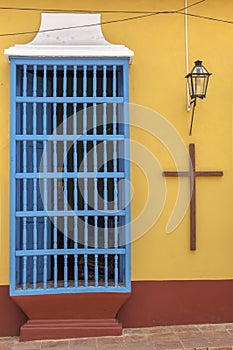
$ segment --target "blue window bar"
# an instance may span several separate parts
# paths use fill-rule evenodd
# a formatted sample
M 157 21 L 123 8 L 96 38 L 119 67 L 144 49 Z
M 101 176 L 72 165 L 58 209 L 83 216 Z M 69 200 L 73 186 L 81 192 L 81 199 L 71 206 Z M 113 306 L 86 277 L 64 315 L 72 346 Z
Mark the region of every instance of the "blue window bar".
M 23 295 L 92 292 L 130 292 L 130 223 L 129 180 L 129 168 L 129 119 L 127 106 L 128 98 L 128 59 L 37 59 L 17 58 L 11 57 L 11 226 L 11 268 L 10 289 L 11 295 Z

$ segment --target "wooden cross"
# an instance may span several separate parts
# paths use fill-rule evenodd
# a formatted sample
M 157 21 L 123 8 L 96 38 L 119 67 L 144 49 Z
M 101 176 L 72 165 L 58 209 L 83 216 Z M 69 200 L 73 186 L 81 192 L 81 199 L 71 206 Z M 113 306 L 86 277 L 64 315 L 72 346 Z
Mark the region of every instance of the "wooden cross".
M 223 172 L 221 171 L 196 171 L 195 166 L 195 145 L 193 144 L 189 144 L 189 150 L 190 160 L 189 171 L 168 171 L 162 172 L 163 176 L 174 177 L 189 177 L 190 179 L 190 197 L 191 195 L 190 202 L 190 250 L 196 250 L 196 177 L 205 176 L 223 176 Z

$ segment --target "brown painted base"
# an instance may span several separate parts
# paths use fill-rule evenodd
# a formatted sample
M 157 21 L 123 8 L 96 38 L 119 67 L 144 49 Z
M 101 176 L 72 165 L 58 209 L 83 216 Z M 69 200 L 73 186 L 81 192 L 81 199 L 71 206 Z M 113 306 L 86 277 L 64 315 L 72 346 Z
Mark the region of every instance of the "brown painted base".
M 26 317 L 20 309 L 24 310 L 30 321 L 47 320 L 67 320 L 71 319 L 75 322 L 78 320 L 91 319 L 115 319 L 117 314 L 117 319 L 122 323 L 123 327 L 144 327 L 160 325 L 167 325 L 205 323 L 221 323 L 233 322 L 233 305 L 232 301 L 233 289 L 233 280 L 225 280 L 199 281 L 142 281 L 132 282 L 132 292 L 130 296 L 124 294 L 112 293 L 94 294 L 94 298 L 91 297 L 91 293 L 87 294 L 61 295 L 20 297 L 14 298 L 18 305 L 9 296 L 8 286 L 0 286 L 0 336 L 18 335 L 20 327 L 26 321 Z
M 23 341 L 41 339 L 56 339 L 71 338 L 107 336 L 117 336 L 122 334 L 122 325 L 115 319 L 88 319 L 86 320 L 49 320 L 29 321 L 22 327 L 20 331 L 20 340 Z
M 65 294 L 32 296 L 12 297 L 15 301 L 28 317 L 29 321 L 20 329 L 20 339 L 25 340 L 46 339 L 95 336 L 106 335 L 120 335 L 122 332 L 122 327 L 116 320 L 116 316 L 119 310 L 129 297 L 131 293 L 81 293 L 79 294 Z
M 9 294 L 9 286 L 0 286 L 0 337 L 10 336 L 14 336 L 19 335 L 20 330 L 20 326 L 25 323 L 27 319 L 25 314 L 22 311 L 14 302 L 10 297 Z
M 197 324 L 202 323 L 222 323 L 233 322 L 233 304 L 232 300 L 233 292 L 233 280 L 198 280 L 182 281 L 140 281 L 132 283 L 132 295 L 119 312 L 118 317 L 119 321 L 123 324 L 123 327 L 144 327 L 168 325 Z

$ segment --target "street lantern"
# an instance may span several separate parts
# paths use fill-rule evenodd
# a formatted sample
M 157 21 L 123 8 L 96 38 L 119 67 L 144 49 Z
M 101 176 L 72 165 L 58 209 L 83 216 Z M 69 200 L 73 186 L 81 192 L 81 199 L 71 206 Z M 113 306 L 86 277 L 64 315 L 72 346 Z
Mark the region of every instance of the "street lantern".
M 207 90 L 209 78 L 210 74 L 211 75 L 202 64 L 202 61 L 198 60 L 196 62 L 195 60 L 195 65 L 191 71 L 191 72 L 187 74 L 185 78 L 187 79 L 189 92 L 191 100 L 191 104 L 193 104 L 192 117 L 191 121 L 190 132 L 189 134 L 191 135 L 192 129 L 193 120 L 195 107 L 196 107 L 196 99 L 198 98 L 202 99 L 206 97 Z

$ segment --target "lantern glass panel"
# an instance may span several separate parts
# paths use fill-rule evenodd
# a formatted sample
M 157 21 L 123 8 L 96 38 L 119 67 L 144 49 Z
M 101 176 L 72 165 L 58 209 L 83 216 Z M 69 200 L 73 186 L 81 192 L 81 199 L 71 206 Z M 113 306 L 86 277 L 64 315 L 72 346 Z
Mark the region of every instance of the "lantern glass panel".
M 206 97 L 207 88 L 208 84 L 209 77 L 211 74 L 202 66 L 202 62 L 200 61 L 196 61 L 194 67 L 190 73 L 186 76 L 188 82 L 189 92 L 191 99 L 200 98 L 202 99 Z
M 202 98 L 204 97 L 204 93 L 205 79 L 206 81 L 205 76 L 201 75 L 197 74 L 199 75 L 193 75 L 192 80 L 193 78 L 194 94 L 197 97 Z
M 187 80 L 188 84 L 188 90 L 191 98 L 193 98 L 193 89 L 191 76 L 189 76 Z

